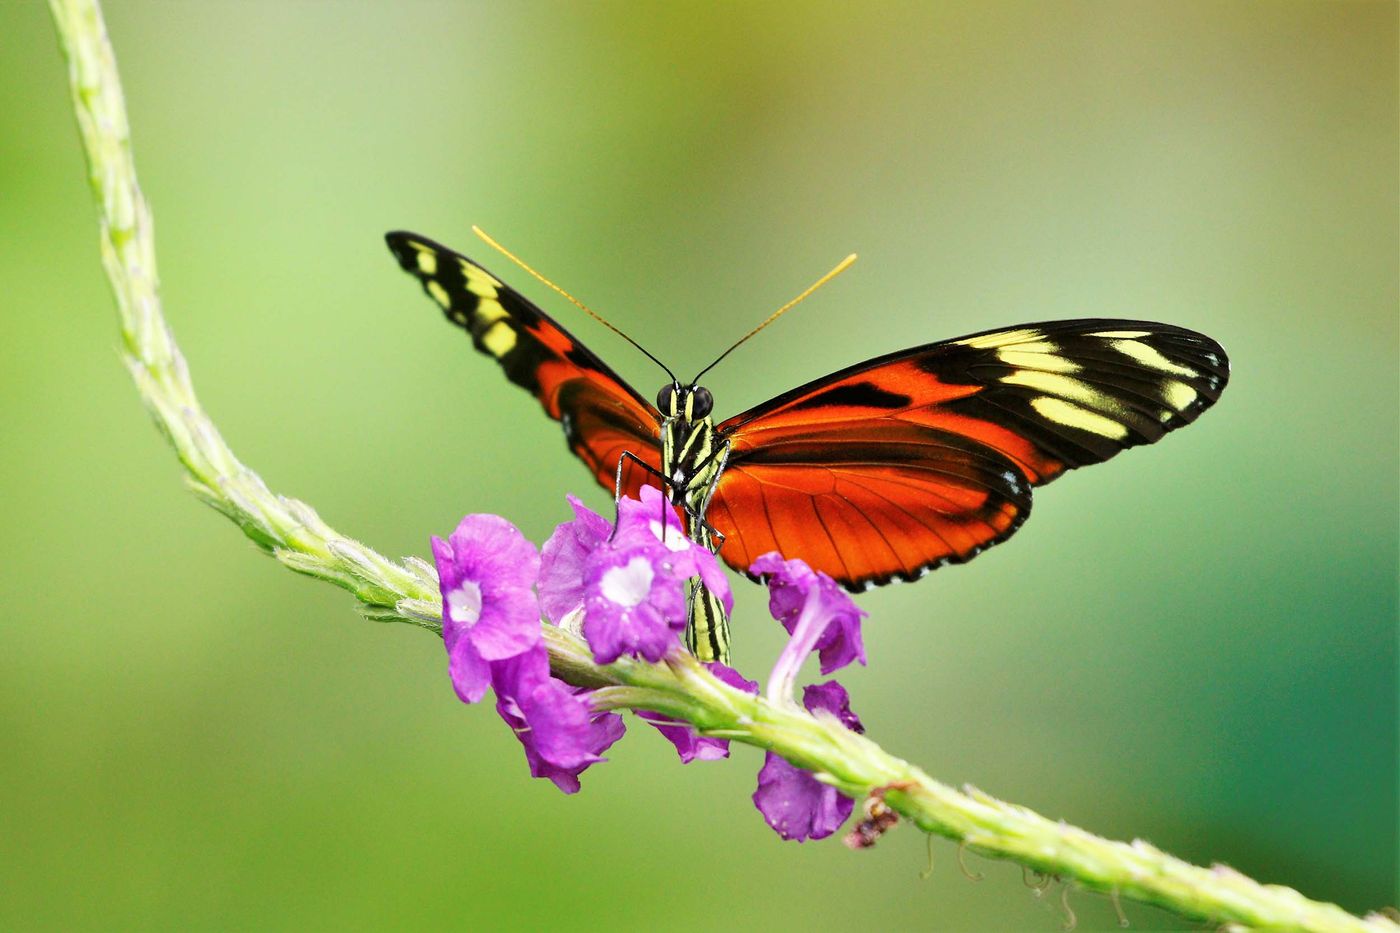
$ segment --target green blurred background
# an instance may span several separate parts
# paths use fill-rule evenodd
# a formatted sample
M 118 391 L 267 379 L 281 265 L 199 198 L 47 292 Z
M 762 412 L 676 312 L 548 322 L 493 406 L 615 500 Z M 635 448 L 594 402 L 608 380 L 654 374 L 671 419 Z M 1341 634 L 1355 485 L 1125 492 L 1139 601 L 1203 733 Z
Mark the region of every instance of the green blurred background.
M 1383 3 L 532 4 L 131 3 L 107 11 L 128 94 L 142 184 L 155 209 L 166 308 L 207 406 L 233 446 L 276 490 L 308 499 L 336 526 L 392 554 L 417 553 L 468 510 L 504 513 L 538 541 L 565 515 L 566 490 L 606 503 L 535 406 L 447 326 L 383 248 L 383 231 L 406 226 L 483 256 L 468 227 L 477 222 L 684 372 L 691 372 L 851 249 L 863 254 L 855 269 L 734 356 L 709 379 L 722 415 L 870 355 L 999 325 L 1080 315 L 1143 316 L 1203 329 L 1227 346 L 1236 368 L 1223 402 L 1187 432 L 1054 484 L 1014 543 L 915 585 L 866 595 L 870 666 L 845 678 L 872 736 L 948 782 L 966 782 L 1115 838 L 1143 837 L 1194 862 L 1218 861 L 1360 911 L 1397 901 L 1397 5 Z M 44 5 L 0 4 L 1 474 L 5 504 L 0 652 L 0 926 L 8 929 L 537 927 L 1058 929 L 1059 891 L 1037 898 L 1015 866 L 968 859 L 987 879 L 972 884 L 940 840 L 925 882 L 925 838 L 904 827 L 867 852 L 779 842 L 751 807 L 757 753 L 738 748 L 731 762 L 680 767 L 660 738 L 637 726 L 573 798 L 528 777 L 518 745 L 489 709 L 463 708 L 449 690 L 440 643 L 418 630 L 360 621 L 343 593 L 288 574 L 192 497 L 126 381 L 61 63 Z M 649 395 L 659 383 L 654 366 L 514 271 L 509 274 Z M 741 583 L 736 664 L 761 675 L 781 644 L 758 589 Z M 1082 930 L 1114 925 L 1105 898 L 1073 892 Z M 1129 903 L 1134 928 L 1192 928 L 1185 920 Z

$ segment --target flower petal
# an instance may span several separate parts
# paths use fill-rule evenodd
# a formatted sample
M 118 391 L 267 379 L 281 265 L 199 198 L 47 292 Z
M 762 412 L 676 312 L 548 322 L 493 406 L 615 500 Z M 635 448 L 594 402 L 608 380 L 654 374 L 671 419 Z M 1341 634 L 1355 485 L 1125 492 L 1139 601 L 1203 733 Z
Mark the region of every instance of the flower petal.
M 443 601 L 444 636 L 451 651 L 459 636 L 471 639 L 478 654 L 486 660 L 498 660 L 521 653 L 539 642 L 541 637 L 538 604 L 532 589 L 539 574 L 540 558 L 533 544 L 505 519 L 489 514 L 466 515 L 446 541 L 435 537 L 431 540 Z
M 601 548 L 590 558 L 585 584 L 585 616 L 583 632 L 597 662 L 603 664 L 611 663 L 624 654 L 658 661 L 678 643 L 677 634 L 686 624 L 686 604 L 682 581 L 672 574 L 672 554 L 656 541 L 638 546 L 625 549 Z
M 449 674 L 458 695 L 465 703 L 477 702 L 483 697 L 489 678 L 488 662 L 519 655 L 542 642 L 537 601 L 532 590 L 539 568 L 539 557 L 534 547 L 512 524 L 497 515 L 475 514 L 465 516 L 447 540 L 432 538 L 431 545 L 439 577 L 442 600 L 444 646 L 449 656 Z
M 767 823 L 784 839 L 801 842 L 810 839 L 821 839 L 834 833 L 849 816 L 854 808 L 854 801 L 838 792 L 835 788 L 820 782 L 810 773 L 794 766 L 773 752 L 767 752 L 753 800 Z
M 734 602 L 728 579 L 715 556 L 703 547 L 696 545 L 692 552 L 697 566 L 698 574 L 701 580 L 710 591 L 720 598 L 726 614 L 732 614 Z
M 729 757 L 729 741 L 724 739 L 700 735 L 685 722 L 650 711 L 638 710 L 639 717 L 653 726 L 669 741 L 674 745 L 683 765 L 695 760 L 715 760 Z M 728 685 L 752 694 L 758 693 L 758 684 L 745 678 L 736 671 L 719 662 L 709 662 L 705 666 L 720 680 Z
M 625 497 L 618 502 L 618 524 L 614 544 L 619 547 L 630 547 L 651 543 L 662 543 L 669 551 L 688 551 L 692 544 L 685 532 L 685 526 L 680 508 L 668 502 L 666 496 L 654 486 L 643 486 L 639 491 L 639 499 Z
M 864 733 L 864 727 L 860 720 L 850 708 L 849 695 L 842 685 L 835 680 L 804 687 L 803 702 L 804 707 L 811 712 L 824 711 L 832 714 L 848 729 L 857 733 Z
M 819 781 L 810 773 L 792 765 L 772 752 L 768 752 L 753 799 L 768 824 L 784 838 L 799 841 L 822 838 L 835 832 L 852 812 L 855 802 L 830 786 Z M 859 733 L 864 731 L 860 719 L 850 710 L 848 693 L 837 681 L 804 687 L 803 704 L 811 713 L 823 712 L 835 716 L 847 728 Z
M 582 606 L 584 598 L 584 580 L 586 563 L 591 554 L 606 542 L 612 531 L 612 525 L 608 520 L 588 509 L 577 497 L 570 495 L 568 500 L 575 513 L 575 520 L 560 524 L 543 546 L 541 568 L 538 585 L 539 597 L 546 617 L 556 624 L 571 612 Z
M 683 765 L 696 760 L 708 761 L 727 758 L 729 754 L 729 745 L 728 740 L 700 735 L 686 723 L 651 711 L 639 710 L 638 715 L 641 719 L 656 728 L 675 748 Z
M 769 590 L 770 613 L 791 634 L 801 610 L 808 600 L 811 591 L 816 585 L 816 573 L 800 560 L 785 561 L 776 550 L 760 556 L 751 564 L 749 572 L 762 578 Z
M 539 555 L 534 545 L 514 526 L 504 518 L 490 514 L 472 514 L 464 517 L 449 539 L 458 567 L 471 579 L 478 581 L 486 590 L 488 581 L 495 585 L 504 587 L 527 588 L 534 586 L 539 573 Z
M 790 702 L 799 672 L 804 661 L 814 650 L 820 653 L 822 674 L 829 673 L 856 660 L 866 663 L 859 621 L 864 614 L 827 574 L 812 570 L 800 559 L 784 560 L 774 551 L 756 559 L 750 571 L 765 578 L 770 594 L 770 610 L 791 635 L 769 677 L 766 695 L 775 702 Z
M 497 711 L 511 726 L 523 746 L 533 776 L 548 778 L 567 794 L 579 790 L 578 775 L 589 766 L 603 760 L 600 754 L 621 737 L 626 728 L 616 713 L 594 713 L 587 693 L 550 677 L 547 650 L 541 645 L 527 653 L 492 665 L 493 686 L 497 692 Z
M 490 665 L 476 650 L 470 639 L 463 637 L 452 637 L 450 628 L 444 628 L 449 656 L 449 675 L 456 693 L 464 703 L 475 703 L 481 700 L 490 682 Z
M 543 634 L 541 628 L 539 604 L 533 591 L 529 589 L 493 589 L 485 591 L 481 620 L 466 633 L 465 637 L 471 640 L 482 657 L 492 661 L 505 659 L 521 654 L 542 643 Z
M 831 615 L 824 633 L 818 640 L 817 645 L 820 661 L 820 671 L 824 676 L 842 668 L 857 660 L 862 666 L 867 663 L 863 642 L 861 619 L 866 613 L 858 608 L 847 594 L 827 575 L 818 573 L 818 589 L 824 610 Z

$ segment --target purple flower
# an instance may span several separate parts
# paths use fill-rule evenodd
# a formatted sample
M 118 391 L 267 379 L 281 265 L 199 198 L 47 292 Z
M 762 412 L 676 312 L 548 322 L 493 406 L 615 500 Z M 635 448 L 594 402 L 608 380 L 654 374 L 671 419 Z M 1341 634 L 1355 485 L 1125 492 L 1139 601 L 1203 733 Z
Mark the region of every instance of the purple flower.
M 643 486 L 639 493 L 640 499 L 623 498 L 618 504 L 618 524 L 613 546 L 620 547 L 659 542 L 672 552 L 676 577 L 686 579 L 698 575 L 709 590 L 719 596 L 727 613 L 733 610 L 733 600 L 728 580 L 713 553 L 687 537 L 682 519 L 660 490 L 651 486 Z
M 490 678 L 489 663 L 515 657 L 542 643 L 538 602 L 532 589 L 540 568 L 540 558 L 534 546 L 511 523 L 496 515 L 476 514 L 465 516 L 447 540 L 432 538 L 432 549 L 437 567 L 443 604 L 443 637 L 449 657 L 449 672 L 458 695 L 464 702 L 473 703 L 482 699 Z
M 610 664 L 623 654 L 638 655 L 652 662 L 660 660 L 677 641 L 677 634 L 685 629 L 687 609 L 683 585 L 685 577 L 676 575 L 673 554 L 654 540 L 647 544 L 626 548 L 601 548 L 590 558 L 585 584 L 585 611 L 583 633 L 598 663 Z
M 853 811 L 854 801 L 818 779 L 811 773 L 796 767 L 772 752 L 768 752 L 758 776 L 758 785 L 752 799 L 766 821 L 783 839 L 799 841 L 824 838 L 835 832 Z M 858 718 L 850 711 L 847 692 L 835 681 L 804 688 L 804 704 L 809 711 L 831 713 L 848 728 L 863 732 Z
M 674 745 L 683 765 L 695 760 L 715 760 L 729 757 L 729 742 L 725 739 L 700 735 L 686 723 L 651 711 L 638 711 L 639 717 L 653 726 L 669 741 Z M 731 686 L 752 694 L 758 693 L 758 684 L 743 677 L 739 673 L 719 662 L 710 662 L 705 665 L 716 678 Z
M 706 761 L 724 759 L 729 756 L 729 745 L 728 740 L 699 735 L 695 730 L 683 722 L 650 711 L 638 710 L 639 718 L 651 725 L 675 747 L 683 765 L 696 760 Z
M 432 539 L 443 599 L 444 639 L 450 658 L 449 671 L 460 699 L 471 704 L 481 699 L 488 685 L 496 691 L 496 709 L 522 742 L 532 775 L 548 778 L 567 794 L 579 790 L 578 774 L 601 759 L 601 754 L 623 734 L 624 727 L 618 714 L 594 712 L 587 692 L 552 677 L 540 625 L 539 603 L 532 588 L 541 572 L 541 558 L 532 545 L 508 521 L 493 515 L 468 515 L 447 540 Z M 577 594 L 564 593 L 563 586 L 549 591 L 552 604 L 582 603 L 584 563 L 612 527 L 573 499 L 576 521 L 559 527 L 547 546 L 558 583 L 567 584 L 571 574 Z
M 621 546 L 633 545 L 649 541 L 657 541 L 665 545 L 669 550 L 678 552 L 687 550 L 694 544 L 685 533 L 685 526 L 676 506 L 668 502 L 665 496 L 657 487 L 647 485 L 641 488 L 637 499 L 625 497 L 617 502 L 618 523 L 616 541 Z
M 493 685 L 497 695 L 497 711 L 511 727 L 524 748 L 532 776 L 547 778 L 567 794 L 580 790 L 579 774 L 592 764 L 602 761 L 601 753 L 621 737 L 625 730 L 621 717 L 613 713 L 597 713 L 592 709 L 587 692 L 567 685 L 551 676 L 547 651 L 541 643 L 531 651 L 491 665 Z
M 773 702 L 787 702 L 791 698 L 798 673 L 804 660 L 814 650 L 819 651 L 821 673 L 828 674 L 855 661 L 866 664 L 859 619 L 865 615 L 828 575 L 813 570 L 798 558 L 784 561 L 776 551 L 759 557 L 751 566 L 750 571 L 765 578 L 770 591 L 770 613 L 787 629 L 791 636 L 769 676 L 767 695 Z
M 820 782 L 811 774 L 792 765 L 772 752 L 767 752 L 765 762 L 758 776 L 758 786 L 752 798 L 768 825 L 784 839 L 799 842 L 824 838 L 834 833 L 851 814 L 855 801 L 842 795 L 833 788 Z
M 862 735 L 865 730 L 860 720 L 850 708 L 849 695 L 845 688 L 835 680 L 804 687 L 803 704 L 807 710 L 814 713 L 823 711 L 836 717 L 845 728 Z
M 538 589 L 541 605 L 547 618 L 558 625 L 572 612 L 581 608 L 584 602 L 584 582 L 587 560 L 611 535 L 612 525 L 608 520 L 590 510 L 575 496 L 569 495 L 568 500 L 576 515 L 575 520 L 558 525 L 542 548 Z
M 576 519 L 559 525 L 544 546 L 539 581 L 540 600 L 547 617 L 556 624 L 566 624 L 581 609 L 585 610 L 582 631 L 599 663 L 610 663 L 625 654 L 658 661 L 675 642 L 674 633 L 685 628 L 685 596 L 682 583 L 695 575 L 719 596 L 727 609 L 733 609 L 728 581 L 713 554 L 685 536 L 682 518 L 656 487 L 642 487 L 639 499 L 624 498 L 618 502 L 618 524 L 616 529 L 603 517 L 586 508 L 576 497 L 568 497 Z

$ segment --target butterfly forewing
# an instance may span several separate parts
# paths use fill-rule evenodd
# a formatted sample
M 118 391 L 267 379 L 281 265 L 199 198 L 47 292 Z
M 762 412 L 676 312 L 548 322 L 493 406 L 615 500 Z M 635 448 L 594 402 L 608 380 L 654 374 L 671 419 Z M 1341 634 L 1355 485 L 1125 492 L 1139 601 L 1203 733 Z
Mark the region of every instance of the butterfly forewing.
M 613 490 L 619 458 L 625 450 L 659 470 L 658 411 L 543 311 L 480 266 L 452 250 L 416 234 L 394 232 L 386 235 L 387 243 L 404 270 L 415 276 L 451 322 L 467 331 L 477 349 L 497 360 L 510 380 L 535 395 L 549 416 L 561 422 L 570 449 L 584 461 L 603 487 Z M 628 490 L 635 494 L 646 472 L 638 468 L 624 475 Z
M 982 421 L 988 443 L 1013 457 L 1038 485 L 1066 470 L 1106 460 L 1124 449 L 1157 441 L 1166 433 L 1189 423 L 1217 400 L 1228 379 L 1228 363 L 1222 348 L 1208 337 L 1182 328 L 1149 322 L 1093 319 L 1047 323 L 976 335 L 932 348 L 922 361 L 946 379 L 979 385 L 981 390 L 946 406 L 951 417 L 963 418 L 975 437 Z
M 1030 490 L 1069 469 L 1106 460 L 1125 448 L 1152 442 L 1193 419 L 1216 400 L 1228 377 L 1228 362 L 1219 344 L 1190 330 L 1149 322 L 1095 319 L 1029 325 L 982 333 L 886 355 L 804 385 L 723 423 L 717 430 L 732 443 L 727 471 L 721 476 L 708 517 L 727 538 L 722 556 L 739 570 L 770 547 L 804 559 L 853 589 L 916 576 L 940 563 L 963 561 L 1011 535 L 1030 511 Z

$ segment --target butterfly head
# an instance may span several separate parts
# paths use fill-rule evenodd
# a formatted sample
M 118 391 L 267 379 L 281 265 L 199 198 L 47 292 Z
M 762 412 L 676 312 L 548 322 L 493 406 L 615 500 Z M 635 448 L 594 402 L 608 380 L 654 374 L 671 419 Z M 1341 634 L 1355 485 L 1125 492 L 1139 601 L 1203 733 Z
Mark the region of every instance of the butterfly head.
M 662 415 L 667 418 L 679 418 L 690 423 L 707 417 L 712 410 L 713 398 L 708 389 L 694 384 L 686 386 L 673 382 L 662 387 L 657 396 L 657 406 Z

